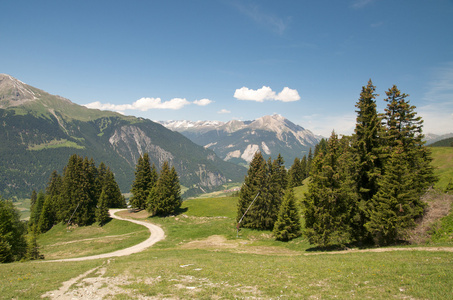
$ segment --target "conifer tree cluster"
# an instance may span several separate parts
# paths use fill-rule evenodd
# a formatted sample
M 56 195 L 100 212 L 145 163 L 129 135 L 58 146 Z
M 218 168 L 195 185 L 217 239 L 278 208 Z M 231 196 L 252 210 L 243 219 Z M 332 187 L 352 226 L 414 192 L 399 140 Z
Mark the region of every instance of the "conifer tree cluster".
M 241 221 L 241 226 L 249 228 L 264 230 L 274 230 L 274 234 L 277 239 L 287 241 L 301 235 L 299 214 L 295 202 L 294 195 L 291 189 L 286 190 L 288 186 L 288 177 L 283 158 L 279 154 L 278 158 L 272 161 L 271 158 L 266 162 L 261 153 L 257 151 L 252 160 L 248 172 L 239 194 L 237 217 L 237 222 Z
M 425 205 L 420 199 L 423 194 L 435 181 L 429 149 L 424 147 L 421 118 L 416 116 L 415 106 L 410 105 L 406 94 L 401 93 L 395 85 L 387 91 L 385 101 L 387 106 L 383 114 L 377 113 L 375 88 L 370 80 L 363 88 L 356 106 L 358 108 L 355 132 L 351 137 L 345 136 L 341 139 L 333 132 L 326 144 L 316 153 L 311 172 L 311 180 L 304 204 L 306 234 L 311 243 L 321 246 L 342 245 L 353 242 L 373 242 L 380 245 L 394 243 L 401 239 L 405 230 L 415 226 L 415 220 L 423 214 Z
M 302 160 L 296 157 L 292 165 L 288 171 L 288 178 L 289 178 L 288 182 L 289 186 L 294 187 L 300 186 L 302 185 L 304 180 L 309 176 L 309 161 L 307 160 L 307 156 L 303 156 Z M 311 155 L 311 150 L 310 148 L 310 153 L 309 158 Z
M 165 216 L 175 214 L 180 207 L 182 202 L 179 179 L 178 175 L 174 167 L 170 167 L 169 163 L 165 160 L 158 175 L 155 165 L 150 165 L 149 157 L 148 153 L 144 153 L 144 155 L 139 158 L 136 166 L 135 177 L 131 190 L 132 196 L 130 202 L 131 207 L 138 209 L 146 209 L 153 215 Z
M 25 238 L 26 231 L 26 227 L 25 223 L 20 221 L 20 215 L 18 210 L 14 206 L 12 202 L 4 199 L 0 196 L 0 263 L 3 263 L 15 261 L 22 259 L 26 254 L 27 250 L 27 242 Z
M 83 158 L 77 155 L 72 155 L 69 159 L 67 166 L 64 169 L 62 177 L 55 171 L 52 173 L 45 192 L 41 191 L 35 196 L 35 191 L 32 195 L 31 213 L 29 223 L 29 230 L 38 234 L 48 231 L 53 225 L 62 222 L 76 224 L 81 226 L 88 225 L 98 222 L 102 225 L 109 219 L 108 208 L 119 208 L 126 207 L 125 199 L 120 190 L 118 185 L 115 180 L 113 172 L 103 162 L 97 168 L 93 159 Z

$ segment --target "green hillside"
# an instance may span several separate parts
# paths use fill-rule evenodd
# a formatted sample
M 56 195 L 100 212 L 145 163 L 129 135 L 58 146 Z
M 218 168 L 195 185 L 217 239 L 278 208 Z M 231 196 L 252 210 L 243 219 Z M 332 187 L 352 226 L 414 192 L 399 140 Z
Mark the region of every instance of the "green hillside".
M 435 187 L 439 189 L 444 190 L 448 184 L 450 180 L 453 180 L 453 147 L 435 147 L 431 148 L 433 160 L 433 165 L 435 168 L 435 175 L 438 176 L 439 181 L 436 183 Z
M 453 137 L 451 138 L 449 138 L 441 140 L 429 145 L 429 147 L 453 147 Z
M 149 218 L 145 212 L 131 214 L 125 211 L 122 216 L 152 221 L 164 229 L 167 238 L 147 250 L 130 256 L 75 262 L 41 263 L 31 262 L 0 264 L 0 293 L 4 298 L 37 299 L 47 292 L 59 290 L 86 298 L 131 299 L 143 298 L 164 299 L 210 299 L 214 297 L 228 299 L 258 298 L 262 299 L 359 298 L 385 299 L 394 298 L 431 299 L 449 299 L 453 286 L 453 257 L 447 248 L 430 249 L 399 247 L 397 252 L 389 248 L 324 252 L 312 248 L 302 236 L 288 243 L 275 241 L 269 231 L 242 229 L 237 239 L 234 212 L 235 198 L 210 198 L 184 201 L 183 212 L 177 216 L 165 218 Z M 77 245 L 83 245 L 85 254 L 98 253 L 104 241 L 109 250 L 118 241 L 126 245 L 128 240 L 143 238 L 141 230 L 132 226 L 122 226 L 125 221 L 117 221 L 104 230 L 95 227 L 70 229 L 56 228 L 40 238 L 44 250 L 50 258 L 64 257 L 71 252 L 79 252 Z M 72 279 L 71 284 L 65 291 L 63 283 Z
M 0 156 L 0 194 L 7 198 L 16 197 L 22 198 L 30 196 L 32 190 L 44 189 L 52 171 L 56 170 L 61 174 L 70 156 L 74 154 L 94 159 L 96 163 L 103 162 L 111 168 L 122 191 L 128 192 L 134 178 L 135 165 L 140 155 L 148 151 L 151 162 L 159 168 L 166 159 L 175 167 L 182 184 L 187 187 L 192 195 L 198 192 L 216 190 L 226 183 L 241 181 L 246 172 L 245 168 L 223 161 L 212 151 L 195 144 L 181 134 L 169 130 L 161 125 L 146 119 L 127 116 L 112 112 L 90 109 L 73 103 L 67 99 L 49 94 L 43 91 L 25 84 L 7 75 L 0 74 Z

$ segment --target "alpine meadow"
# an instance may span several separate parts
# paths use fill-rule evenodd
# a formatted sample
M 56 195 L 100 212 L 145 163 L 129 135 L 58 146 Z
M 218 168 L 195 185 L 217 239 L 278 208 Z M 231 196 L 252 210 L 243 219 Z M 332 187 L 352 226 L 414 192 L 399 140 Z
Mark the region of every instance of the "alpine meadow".
M 356 122 L 353 134 L 339 136 L 335 131 L 293 160 L 291 167 L 286 167 L 283 155 L 265 157 L 261 151 L 255 152 L 246 170 L 218 158 L 217 154 L 193 143 L 178 133 L 172 132 L 150 121 L 136 119 L 87 109 L 92 119 L 87 124 L 80 120 L 76 124 L 99 131 L 97 135 L 111 144 L 107 150 L 94 143 L 95 151 L 91 150 L 93 136 L 80 129 L 61 113 L 48 114 L 49 110 L 35 102 L 34 106 L 44 110 L 39 113 L 24 101 L 2 109 L 4 145 L 17 140 L 11 133 L 20 133 L 22 141 L 34 141 L 15 155 L 11 148 L 6 152 L 10 161 L 2 165 L 2 178 L 7 184 L 10 173 L 15 182 L 27 182 L 20 187 L 3 184 L 11 199 L 0 198 L 0 294 L 2 299 L 260 299 L 373 298 L 449 299 L 453 290 L 453 179 L 453 147 L 448 147 L 449 140 L 434 147 L 425 146 L 422 120 L 407 95 L 394 85 L 385 92 L 383 112 L 378 111 L 376 88 L 370 79 L 361 89 L 356 106 Z M 49 173 L 49 166 L 42 166 L 43 156 L 35 161 L 32 155 L 41 151 L 58 151 L 66 150 L 54 157 L 59 160 L 72 150 L 63 166 Z M 20 118 L 55 124 L 61 138 L 39 135 L 46 130 L 20 129 Z M 126 254 L 115 254 L 120 250 L 138 247 L 150 238 L 150 232 L 143 226 L 129 221 L 152 223 L 165 232 L 154 244 Z M 21 152 L 30 156 L 18 160 L 33 163 L 33 172 L 7 170 Z M 154 136 L 146 130 L 159 130 L 159 141 L 176 138 L 182 150 L 172 151 L 173 142 L 163 143 L 165 149 L 153 144 Z M 22 192 L 29 186 L 29 219 L 21 218 Z M 136 144 L 118 132 L 126 128 L 150 139 L 135 139 Z M 42 189 L 34 189 L 42 183 L 28 182 L 39 173 L 48 175 Z M 122 156 L 123 161 L 110 157 L 106 163 L 80 154 L 98 153 L 96 157 Z M 53 141 L 62 141 L 63 135 L 68 142 L 50 150 Z M 20 84 L 22 91 L 45 93 Z M 115 138 L 126 144 L 134 151 L 126 152 Z M 134 158 L 131 172 L 128 160 L 123 160 L 126 154 Z M 184 149 L 193 154 L 195 163 L 185 156 Z M 123 123 L 123 127 L 110 127 L 113 122 Z M 193 197 L 182 197 L 188 189 Z M 118 173 L 127 175 L 117 182 Z M 111 218 L 112 212 L 123 219 Z

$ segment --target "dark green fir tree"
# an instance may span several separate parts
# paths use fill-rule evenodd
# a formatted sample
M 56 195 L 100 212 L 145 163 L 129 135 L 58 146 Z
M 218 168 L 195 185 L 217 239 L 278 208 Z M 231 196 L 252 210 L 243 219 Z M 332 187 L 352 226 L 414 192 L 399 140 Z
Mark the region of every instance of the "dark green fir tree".
M 122 208 L 126 207 L 126 202 L 124 197 L 121 193 L 121 191 L 116 181 L 113 173 L 110 168 L 106 168 L 105 173 L 103 177 L 102 188 L 103 193 L 104 191 L 105 203 L 106 207 L 111 208 Z
M 54 224 L 56 224 L 56 217 L 54 207 L 53 199 L 50 195 L 46 195 L 41 213 L 38 224 L 37 225 L 37 233 L 44 233 L 51 229 Z
M 0 263 L 17 261 L 24 257 L 26 250 L 26 246 L 27 244 L 25 239 L 26 227 L 24 223 L 20 219 L 20 214 L 11 201 L 3 199 L 0 195 Z
M 370 218 L 365 225 L 369 232 L 371 233 L 376 244 L 381 245 L 388 245 L 396 242 L 400 239 L 405 237 L 401 234 L 407 229 L 415 226 L 415 219 L 423 214 L 425 205 L 420 200 L 420 196 L 414 186 L 414 177 L 410 170 L 409 163 L 409 159 L 405 153 L 402 146 L 393 150 L 390 157 L 386 161 L 384 174 L 378 179 L 379 189 L 377 194 L 372 198 L 369 213 Z
M 293 189 L 291 188 L 286 191 L 286 192 L 280 207 L 279 213 L 273 229 L 273 234 L 276 240 L 283 241 L 288 241 L 298 237 L 301 235 L 301 229 L 300 216 L 297 207 Z
M 411 105 L 408 99 L 409 95 L 400 92 L 396 85 L 395 85 L 386 92 L 387 98 L 383 100 L 388 103 L 383 116 L 385 130 L 386 154 L 391 155 L 395 149 L 405 155 L 408 163 L 409 172 L 413 175 L 413 187 L 420 196 L 424 194 L 427 188 L 433 185 L 436 180 L 431 162 L 432 161 L 431 154 L 428 148 L 424 146 L 422 127 L 423 127 L 423 120 L 415 111 L 415 106 Z
M 45 194 L 41 189 L 38 193 L 36 200 L 34 204 L 30 209 L 30 211 L 31 211 L 29 220 L 28 225 L 31 230 L 36 230 L 36 229 L 38 225 L 41 214 L 45 200 Z
M 107 194 L 103 188 L 95 212 L 96 222 L 98 222 L 100 226 L 102 226 L 110 220 L 110 217 L 107 203 L 108 203 L 109 200 Z
M 139 158 L 136 166 L 135 177 L 131 190 L 132 196 L 130 201 L 130 205 L 134 208 L 141 209 L 145 209 L 147 205 L 147 201 L 149 193 L 155 185 L 157 181 L 157 173 L 155 167 L 151 167 L 148 153 L 145 154 Z
M 306 170 L 304 169 L 302 165 L 302 161 L 298 158 L 296 156 L 293 163 L 288 172 L 289 178 L 289 184 L 292 188 L 293 187 L 301 186 L 303 181 L 305 178 L 305 174 Z M 305 165 L 306 163 L 306 159 L 304 156 L 305 160 Z
M 260 221 L 261 219 L 260 229 L 268 230 L 272 230 L 277 219 L 285 189 L 287 188 L 287 173 L 283 158 L 279 153 L 278 158 L 272 161 L 269 157 L 267 169 L 268 170 L 267 179 L 267 192 L 262 199 L 264 201 L 258 201 L 256 207 L 260 212 Z
M 333 132 L 327 143 L 325 153 L 321 152 L 316 156 L 313 162 L 311 175 L 312 177 L 308 187 L 308 192 L 303 202 L 304 206 L 305 224 L 305 233 L 311 243 L 322 247 L 338 245 L 344 245 L 351 242 L 353 234 L 351 223 L 352 215 L 354 206 L 357 200 L 357 193 L 355 192 L 354 179 L 352 176 L 350 154 L 344 146 L 338 139 L 337 135 Z
M 382 171 L 382 158 L 383 148 L 382 150 L 383 141 L 381 136 L 382 130 L 381 119 L 377 112 L 375 99 L 377 95 L 375 92 L 376 88 L 370 79 L 367 85 L 363 87 L 358 101 L 356 105 L 357 111 L 356 126 L 352 142 L 352 149 L 357 159 L 357 168 L 356 172 L 357 176 L 356 186 L 359 196 L 359 200 L 355 208 L 354 223 L 353 225 L 355 238 L 360 241 L 367 241 L 371 238 L 365 227 L 365 223 L 370 219 L 368 214 L 370 201 L 378 191 L 378 186 L 377 181 Z
M 180 187 L 179 178 L 177 173 L 174 167 L 170 168 L 168 161 L 164 161 L 163 165 L 156 184 L 151 190 L 148 197 L 147 202 L 147 209 L 152 215 L 165 216 L 175 214 L 180 207 L 182 202 L 180 194 Z
M 39 246 L 37 242 L 37 235 L 35 231 L 32 231 L 28 233 L 27 238 L 27 244 L 25 258 L 27 260 L 33 260 L 44 259 L 44 255 L 41 254 L 39 250 Z
M 261 212 L 259 208 L 262 208 L 266 206 L 259 204 L 265 202 L 268 186 L 267 188 L 268 181 L 267 177 L 268 173 L 268 165 L 259 151 L 255 153 L 255 154 L 250 164 L 250 166 L 240 191 L 239 196 L 237 215 L 237 222 L 239 222 L 243 216 L 241 226 L 249 228 L 260 229 L 262 228 Z M 245 216 L 244 215 L 247 210 L 255 199 L 254 203 L 250 208 Z

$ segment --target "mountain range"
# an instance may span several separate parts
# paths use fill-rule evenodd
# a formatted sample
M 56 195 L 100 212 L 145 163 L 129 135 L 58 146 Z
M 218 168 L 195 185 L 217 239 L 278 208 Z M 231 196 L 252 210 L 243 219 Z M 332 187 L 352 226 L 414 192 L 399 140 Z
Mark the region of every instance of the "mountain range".
M 140 155 L 148 151 L 152 163 L 158 168 L 166 160 L 175 167 L 180 177 L 181 184 L 195 192 L 201 189 L 205 191 L 216 189 L 228 182 L 241 182 L 246 172 L 245 168 L 222 160 L 210 149 L 197 145 L 181 134 L 170 130 L 159 124 L 150 120 L 123 115 L 113 112 L 91 109 L 78 105 L 63 97 L 52 95 L 44 91 L 26 84 L 6 74 L 0 74 L 0 195 L 7 197 L 28 197 L 33 190 L 44 189 L 52 171 L 56 170 L 61 174 L 71 155 L 76 154 L 94 159 L 97 165 L 102 161 L 111 168 L 122 191 L 128 192 L 134 178 L 135 165 Z
M 160 121 L 160 123 L 169 129 L 180 132 L 197 144 L 213 150 L 221 159 L 243 165 L 248 165 L 256 151 L 260 151 L 266 157 L 276 158 L 280 153 L 283 157 L 287 167 L 291 166 L 296 157 L 301 158 L 308 153 L 310 148 L 314 148 L 321 138 L 315 135 L 310 131 L 292 122 L 280 115 L 275 114 L 270 116 L 265 116 L 252 121 L 245 121 L 233 120 L 228 122 L 212 121 L 199 121 L 195 122 L 187 121 Z

